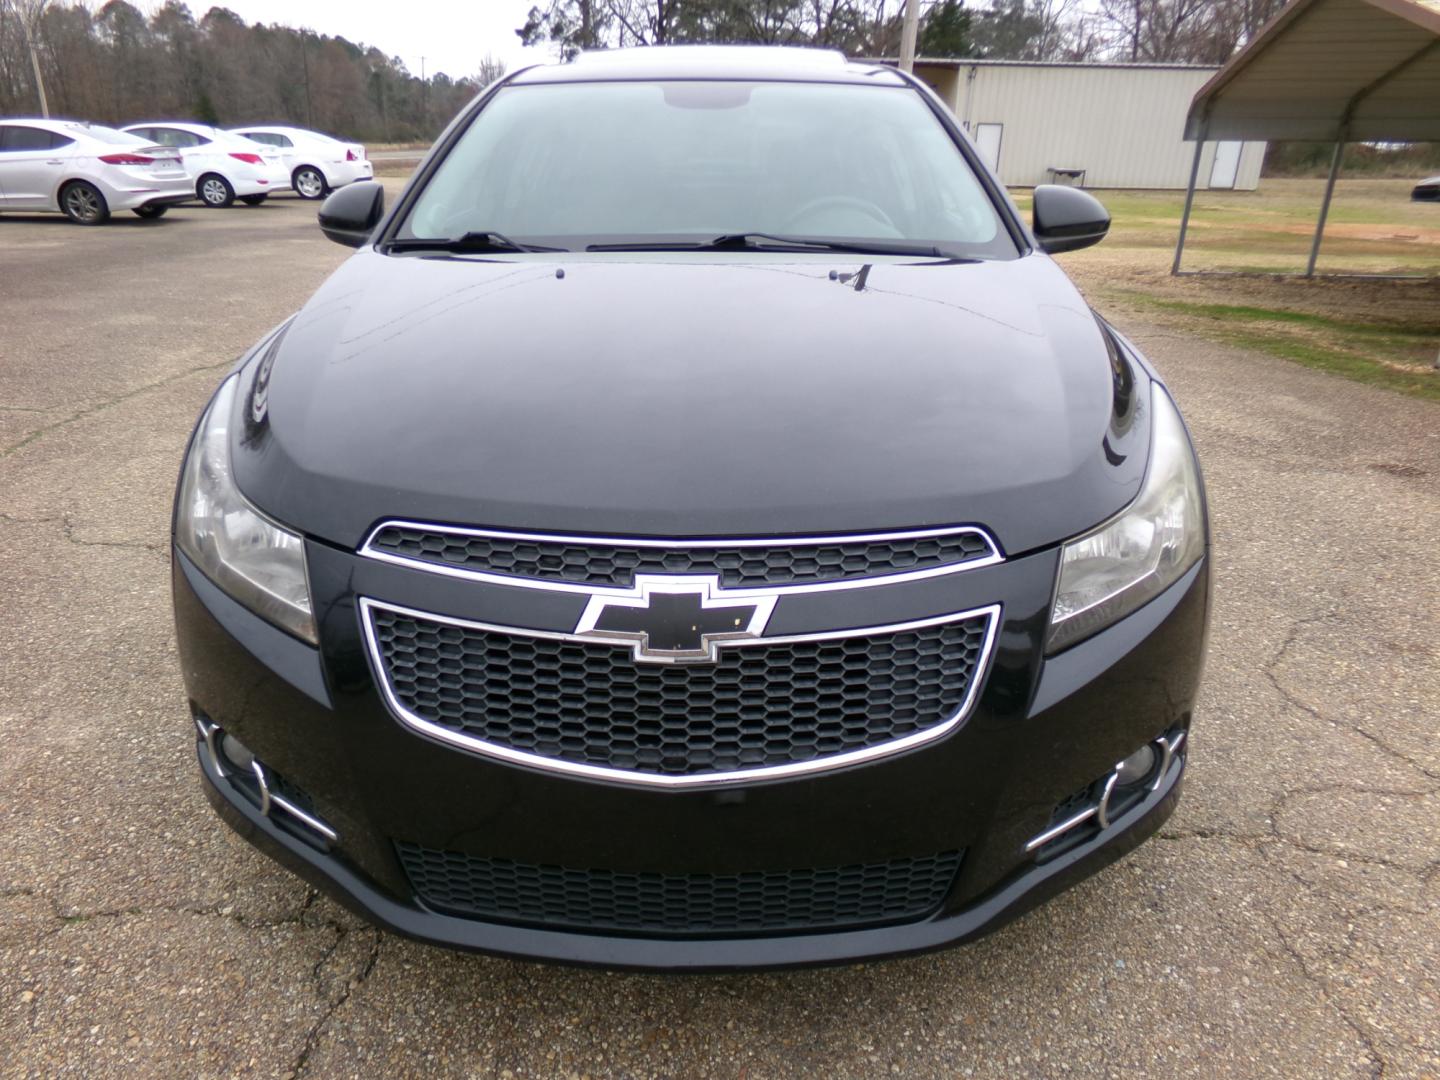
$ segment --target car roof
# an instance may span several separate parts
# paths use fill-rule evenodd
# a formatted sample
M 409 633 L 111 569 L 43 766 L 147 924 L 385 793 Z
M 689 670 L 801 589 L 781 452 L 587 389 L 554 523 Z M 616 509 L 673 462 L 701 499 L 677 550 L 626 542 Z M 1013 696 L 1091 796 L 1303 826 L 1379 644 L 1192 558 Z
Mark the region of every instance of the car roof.
M 63 127 L 77 126 L 84 127 L 89 125 L 82 121 L 60 120 L 36 117 L 9 116 L 0 118 L 0 125 L 20 125 L 41 128 L 46 130 L 55 131 Z
M 145 143 L 143 139 L 121 129 L 87 121 L 61 118 L 52 118 L 8 116 L 0 118 L 0 126 L 13 125 L 31 127 L 67 135 L 84 137 L 94 128 L 129 135 L 140 143 Z
M 189 131 L 200 134 L 207 134 L 222 130 L 211 126 L 192 122 L 163 120 L 156 120 L 125 124 L 122 130 L 127 130 L 137 127 L 166 127 Z
M 322 132 L 285 125 L 259 124 L 238 125 L 227 130 L 235 134 L 242 134 L 246 132 L 276 133 L 307 138 L 316 137 L 329 140 L 343 141 Z
M 836 50 L 793 47 L 681 45 L 593 51 L 584 53 L 568 64 L 546 65 L 525 69 L 510 80 L 511 84 L 668 79 L 828 82 L 890 86 L 905 85 L 905 81 L 894 69 L 882 65 L 852 62 Z

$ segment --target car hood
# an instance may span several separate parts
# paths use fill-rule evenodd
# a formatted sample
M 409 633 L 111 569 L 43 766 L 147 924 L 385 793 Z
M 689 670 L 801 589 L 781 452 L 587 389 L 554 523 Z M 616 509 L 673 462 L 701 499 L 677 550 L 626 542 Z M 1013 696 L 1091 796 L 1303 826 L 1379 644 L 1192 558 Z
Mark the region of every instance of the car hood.
M 957 524 L 982 524 L 1013 554 L 1054 543 L 1100 522 L 1135 496 L 1143 475 L 1149 435 L 1145 372 L 1117 351 L 1073 286 L 1048 256 L 976 263 L 746 254 L 435 258 L 385 256 L 366 248 L 347 261 L 243 372 L 233 466 L 240 489 L 265 512 L 315 537 L 353 549 L 380 519 L 395 518 L 567 533 L 676 537 L 821 534 Z

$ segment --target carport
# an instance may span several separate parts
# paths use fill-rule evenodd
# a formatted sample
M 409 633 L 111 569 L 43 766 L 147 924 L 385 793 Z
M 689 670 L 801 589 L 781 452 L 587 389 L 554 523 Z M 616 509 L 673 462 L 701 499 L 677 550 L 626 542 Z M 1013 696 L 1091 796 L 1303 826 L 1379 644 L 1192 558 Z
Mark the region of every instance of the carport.
M 1313 277 L 1345 144 L 1351 142 L 1440 140 L 1440 0 L 1295 0 L 1195 94 L 1186 120 L 1185 138 L 1195 142 L 1186 200 L 1171 273 L 1179 274 L 1195 194 L 1202 150 L 1208 139 L 1334 141 L 1334 151 L 1304 276 Z

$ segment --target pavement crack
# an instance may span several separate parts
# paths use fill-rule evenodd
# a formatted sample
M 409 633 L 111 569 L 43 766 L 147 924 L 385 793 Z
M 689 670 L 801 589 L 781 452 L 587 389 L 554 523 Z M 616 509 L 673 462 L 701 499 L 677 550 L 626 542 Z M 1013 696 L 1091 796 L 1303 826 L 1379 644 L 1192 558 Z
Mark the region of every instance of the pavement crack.
M 1324 723 L 1353 732 L 1371 743 L 1383 753 L 1405 764 L 1432 780 L 1440 780 L 1440 774 L 1430 769 L 1409 755 L 1394 747 L 1360 725 L 1339 720 L 1326 715 L 1288 689 L 1277 675 L 1277 670 L 1306 628 L 1315 624 L 1339 618 L 1340 611 L 1332 609 L 1320 613 L 1295 619 L 1273 657 L 1262 666 L 1262 673 L 1274 690 L 1287 704 Z
M 16 525 L 50 524 L 62 521 L 62 516 L 57 514 L 47 515 L 33 518 L 23 517 L 0 511 L 0 523 Z
M 305 1074 L 309 1067 L 311 1057 L 318 1045 L 321 1036 L 333 1018 L 372 973 L 377 963 L 383 938 L 380 930 L 370 929 L 371 944 L 367 955 L 356 974 L 346 982 L 343 988 L 308 1031 L 301 1049 L 289 1071 L 289 1076 L 297 1078 Z M 335 923 L 338 933 L 335 941 L 316 964 L 312 972 L 312 976 L 318 983 L 320 970 L 351 932 Z
M 77 535 L 78 526 L 69 513 L 52 514 L 36 517 L 21 517 L 0 511 L 0 523 L 15 525 L 58 525 L 63 539 L 70 544 L 86 547 L 107 547 L 147 551 L 155 553 L 165 553 L 168 545 L 159 541 L 86 539 Z
M 1369 1062 L 1372 1080 L 1382 1080 L 1386 1072 L 1387 1064 L 1369 1031 L 1351 1015 L 1338 998 L 1332 994 L 1330 984 L 1322 975 L 1311 970 L 1306 960 L 1287 935 L 1280 919 L 1272 913 L 1266 912 L 1265 917 L 1273 929 L 1277 940 L 1284 952 L 1294 963 L 1304 979 L 1315 987 L 1322 1001 L 1330 1005 L 1359 1041 Z
M 1154 839 L 1171 842 L 1182 842 L 1192 840 L 1212 840 L 1245 844 L 1255 844 L 1269 841 L 1274 838 L 1269 834 L 1245 833 L 1233 833 L 1212 829 L 1192 829 L 1188 830 L 1166 830 L 1155 834 Z
M 168 386 L 197 374 L 230 367 L 234 361 L 227 360 L 219 362 L 201 365 L 185 369 L 159 380 L 132 389 L 74 412 L 65 417 L 36 429 L 12 445 L 0 449 L 0 460 L 4 460 L 52 432 L 78 421 L 107 410 L 141 395 Z
M 1336 849 L 1294 838 L 1279 832 L 1279 818 L 1287 803 L 1294 798 L 1343 791 L 1405 799 L 1429 799 L 1435 795 L 1433 791 L 1399 791 L 1337 785 L 1327 785 L 1278 793 L 1267 812 L 1271 832 L 1263 833 L 1232 833 L 1217 829 L 1161 830 L 1152 839 L 1162 842 L 1177 843 L 1192 841 L 1208 841 L 1234 844 L 1262 854 L 1268 849 L 1278 846 L 1330 859 L 1379 867 L 1425 880 L 1440 870 L 1440 862 L 1422 868 L 1404 864 L 1379 856 L 1347 849 Z

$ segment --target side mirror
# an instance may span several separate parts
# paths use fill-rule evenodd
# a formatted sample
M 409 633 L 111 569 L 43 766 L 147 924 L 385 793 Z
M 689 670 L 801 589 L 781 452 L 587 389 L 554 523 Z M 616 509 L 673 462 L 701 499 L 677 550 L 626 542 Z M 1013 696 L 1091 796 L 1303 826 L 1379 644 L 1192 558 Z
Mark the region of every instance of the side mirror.
M 323 203 L 318 214 L 319 226 L 327 238 L 342 245 L 358 248 L 365 244 L 384 213 L 384 189 L 382 183 L 365 181 L 350 184 L 335 191 Z
M 1052 254 L 1080 249 L 1096 244 L 1106 236 L 1111 222 L 1110 214 L 1094 196 L 1077 188 L 1055 185 L 1038 185 L 1033 192 L 1033 232 L 1042 250 Z

